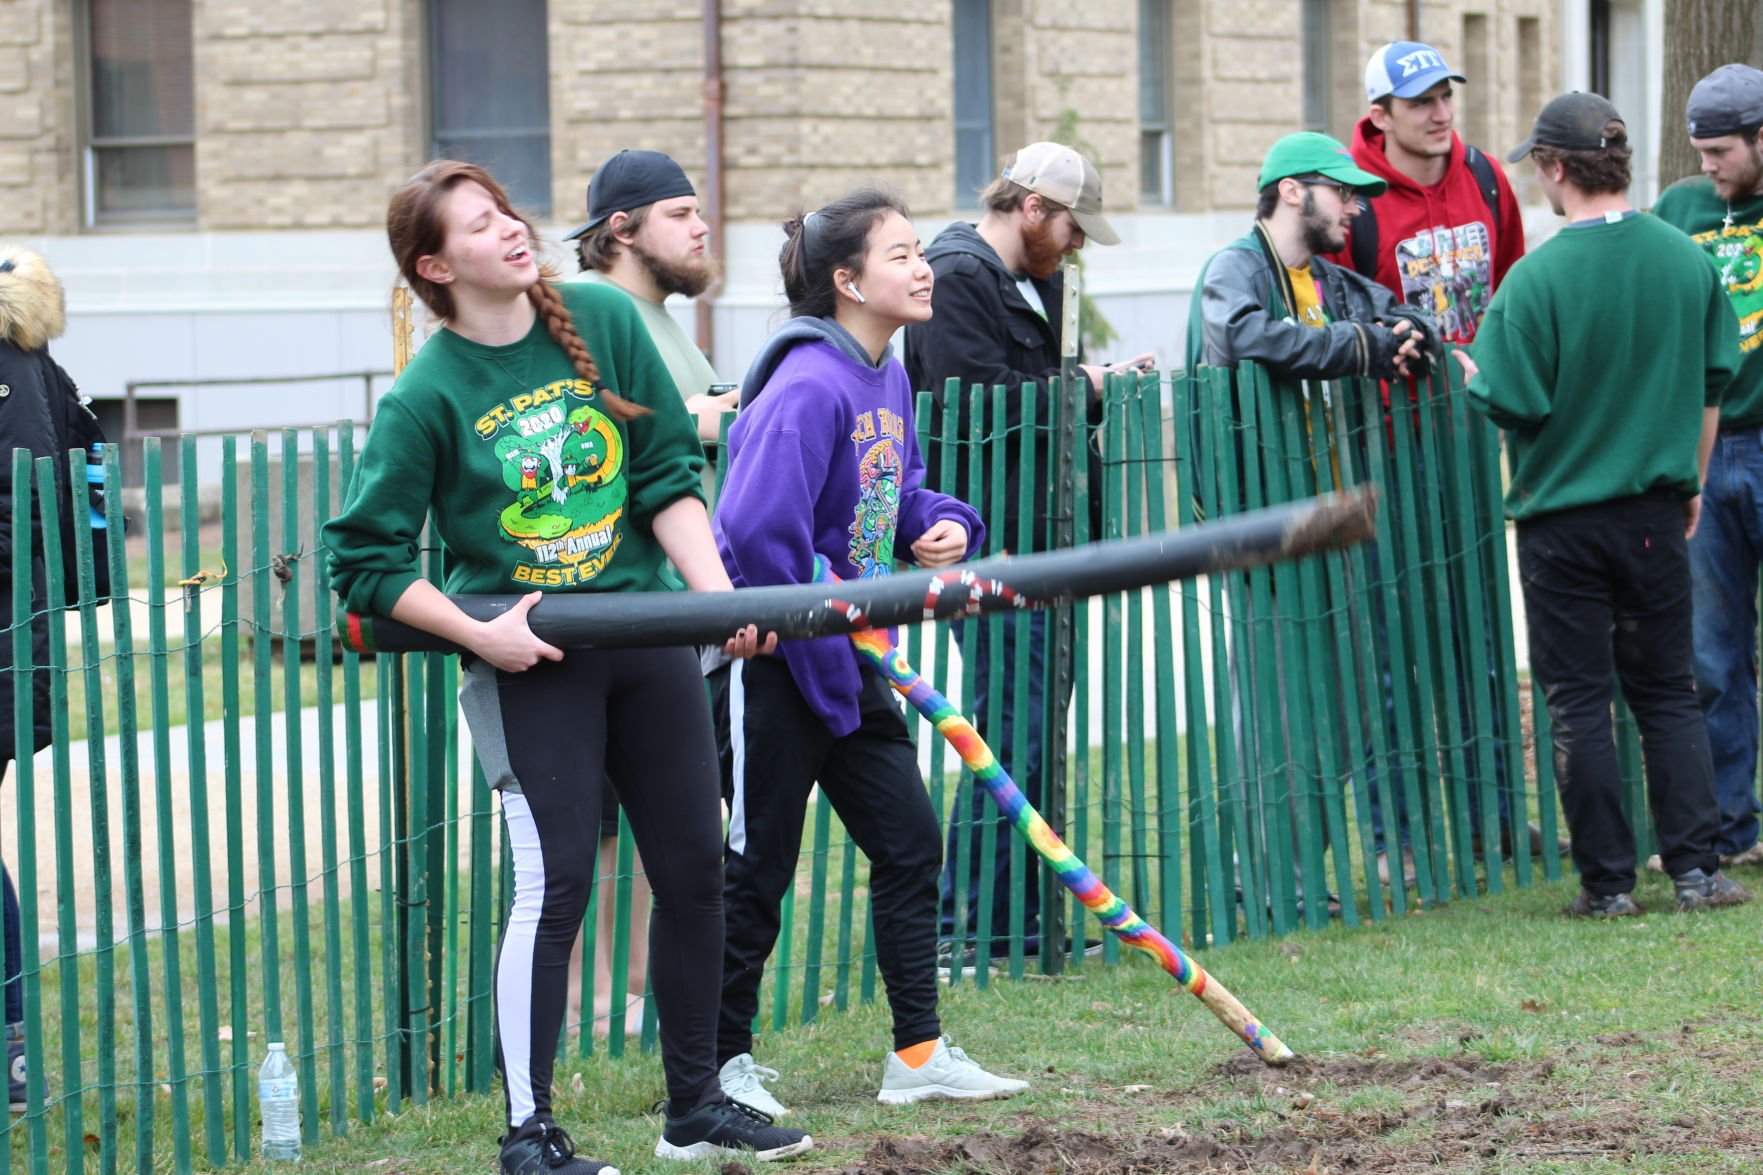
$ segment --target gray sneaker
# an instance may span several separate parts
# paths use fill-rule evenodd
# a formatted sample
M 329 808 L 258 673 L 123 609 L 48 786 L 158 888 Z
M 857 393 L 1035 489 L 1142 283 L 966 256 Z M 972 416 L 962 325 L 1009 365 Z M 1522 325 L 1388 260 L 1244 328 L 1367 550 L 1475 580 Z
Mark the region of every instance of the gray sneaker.
M 888 1105 L 901 1105 L 930 1100 L 989 1100 L 1009 1097 L 1029 1089 L 1028 1082 L 992 1075 L 970 1059 L 962 1049 L 950 1045 L 948 1037 L 943 1037 L 938 1042 L 930 1058 L 918 1069 L 909 1068 L 893 1051 L 887 1057 L 882 1085 L 876 1100 Z
M 1750 900 L 1751 894 L 1739 883 L 1728 878 L 1718 869 L 1712 875 L 1701 869 L 1694 869 L 1673 878 L 1678 911 L 1690 911 L 1742 904 Z
M 764 1084 L 778 1080 L 779 1074 L 776 1070 L 755 1065 L 751 1053 L 743 1053 L 732 1058 L 719 1069 L 718 1079 L 724 1094 L 730 1098 L 775 1119 L 789 1114 L 789 1110 L 764 1088 Z
M 1582 889 L 1567 909 L 1567 914 L 1576 917 L 1611 918 L 1641 915 L 1644 911 L 1634 900 L 1631 894 L 1626 892 L 1601 897 L 1593 895 Z

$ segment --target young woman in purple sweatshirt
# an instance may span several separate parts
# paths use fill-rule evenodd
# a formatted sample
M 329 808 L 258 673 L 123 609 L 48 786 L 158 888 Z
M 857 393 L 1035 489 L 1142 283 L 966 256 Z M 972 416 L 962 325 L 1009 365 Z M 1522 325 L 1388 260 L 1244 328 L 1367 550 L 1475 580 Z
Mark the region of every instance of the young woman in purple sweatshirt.
M 742 411 L 729 436 L 729 470 L 712 527 L 726 568 L 736 586 L 811 582 L 818 555 L 843 580 L 889 574 L 897 557 L 931 568 L 954 564 L 980 549 L 985 530 L 973 507 L 927 488 L 913 424 L 912 388 L 888 341 L 901 327 L 930 318 L 933 277 L 903 203 L 889 194 L 865 188 L 787 224 L 780 264 L 792 318 L 765 346 L 744 379 Z M 775 1117 L 788 1112 L 763 1086 L 778 1075 L 753 1063 L 751 1031 L 764 964 L 779 934 L 781 900 L 794 876 L 810 790 L 818 782 L 871 866 L 869 891 L 877 956 L 893 1015 L 894 1047 L 886 1062 L 878 1100 L 894 1105 L 939 1098 L 998 1098 L 1025 1090 L 1026 1083 L 989 1074 L 943 1038 L 937 1012 L 936 936 L 941 837 L 899 704 L 887 684 L 861 663 L 843 636 L 786 643 L 775 655 L 716 667 L 710 677 L 731 818 L 725 862 L 725 952 L 718 1050 L 722 1087 L 731 1097 Z

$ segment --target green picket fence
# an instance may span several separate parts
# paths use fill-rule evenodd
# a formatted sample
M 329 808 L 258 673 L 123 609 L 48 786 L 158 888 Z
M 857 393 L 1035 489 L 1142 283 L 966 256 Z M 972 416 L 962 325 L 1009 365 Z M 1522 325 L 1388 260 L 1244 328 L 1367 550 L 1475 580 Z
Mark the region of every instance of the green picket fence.
M 74 471 L 75 576 L 63 575 L 53 461 L 13 454 L 13 534 L 29 534 L 38 511 L 48 567 L 52 749 L 13 763 L 0 851 L 20 886 L 29 1106 L 5 1125 L 0 1171 L 191 1169 L 240 1162 L 256 1151 L 255 1072 L 271 1040 L 285 1040 L 298 1069 L 307 1143 L 430 1098 L 493 1088 L 489 976 L 511 885 L 499 818 L 459 728 L 456 658 L 428 654 L 361 659 L 338 650 L 318 524 L 337 507 L 362 436 L 347 425 L 220 439 L 221 516 L 205 523 L 192 491 L 168 509 L 161 447 L 143 449 L 144 518 L 106 553 L 117 606 L 96 600 L 83 467 Z M 1002 500 L 1009 464 L 1019 467 L 1023 517 L 1034 518 L 1037 487 L 1054 484 L 1055 528 L 1073 541 L 1155 531 L 1344 485 L 1375 483 L 1385 491 L 1377 543 L 1295 562 L 1081 603 L 1047 618 L 1003 617 L 907 632 L 907 657 L 959 704 L 986 674 L 993 698 L 1028 698 L 1036 656 L 1047 684 L 1043 809 L 1096 872 L 1154 924 L 1193 947 L 1327 924 L 1331 892 L 1346 923 L 1559 873 L 1550 756 L 1524 754 L 1495 435 L 1442 380 L 1384 411 L 1375 386 L 1349 381 L 1303 390 L 1245 371 L 1112 379 L 1101 407 L 1099 482 L 1091 475 L 1075 389 L 1012 417 L 1004 389 L 951 389 L 967 410 L 935 413 L 923 394 L 917 424 L 939 488 L 993 505 L 989 550 L 1023 549 L 1029 533 L 1004 534 Z M 863 863 L 824 796 L 816 796 L 758 1024 L 774 1031 L 878 995 Z M 608 974 L 583 966 L 580 1021 L 567 1025 L 564 1057 L 609 1062 L 656 1041 L 652 1002 L 637 1026 L 624 1024 L 635 849 L 624 827 L 583 926 L 592 961 L 600 902 L 614 902 Z M 981 871 L 977 932 L 960 943 L 1009 974 L 1085 966 L 1061 948 L 1086 933 L 1088 913 L 1009 838 L 1013 874 L 1040 887 L 1041 948 L 1025 949 L 1026 905 L 1020 884 L 995 925 L 991 871 Z M 959 827 L 956 877 L 966 878 L 972 780 L 926 723 L 913 719 L 932 800 Z M 1411 891 L 1379 883 L 1370 835 L 1373 788 L 1393 832 L 1400 794 L 1419 875 Z M 1496 795 L 1503 788 L 1518 828 L 1535 819 L 1546 832 L 1540 859 L 1521 834 L 1502 858 Z M 975 664 L 979 625 L 1015 627 L 1017 657 Z M 29 664 L 33 600 L 15 592 L 9 634 L 16 664 Z M 121 469 L 107 461 L 107 533 L 123 535 Z M 1025 722 L 1004 746 L 996 713 L 986 734 L 1008 764 L 1027 760 Z M 182 437 L 177 454 L 188 486 L 197 467 L 197 438 Z M 592 1023 L 595 987 L 611 987 L 610 1022 Z M 29 583 L 28 544 L 14 544 L 13 584 Z M 31 729 L 31 691 L 17 690 L 15 727 Z M 956 968 L 950 982 L 988 985 L 993 970 Z M 998 835 L 989 820 L 978 850 L 989 861 Z

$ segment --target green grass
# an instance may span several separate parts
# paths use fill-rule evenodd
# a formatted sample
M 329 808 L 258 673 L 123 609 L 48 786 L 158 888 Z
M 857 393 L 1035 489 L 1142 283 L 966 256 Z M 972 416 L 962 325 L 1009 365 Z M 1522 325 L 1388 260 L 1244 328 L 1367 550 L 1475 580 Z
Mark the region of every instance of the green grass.
M 225 715 L 224 666 L 219 639 L 206 640 L 201 674 L 203 721 L 218 720 Z M 103 733 L 113 735 L 120 731 L 119 701 L 121 660 L 112 648 L 103 649 L 96 666 L 103 707 Z M 175 645 L 165 661 L 168 686 L 164 724 L 179 727 L 189 721 L 186 689 L 187 669 L 180 643 Z M 152 658 L 144 649 L 146 633 L 136 633 L 138 644 L 133 661 L 137 730 L 152 728 Z M 76 738 L 89 736 L 87 715 L 88 677 L 83 664 L 66 674 L 69 723 Z M 299 670 L 299 696 L 303 706 L 313 706 L 320 670 L 330 671 L 333 701 L 343 701 L 344 667 L 340 662 L 328 667 L 313 661 L 302 661 Z M 249 642 L 241 638 L 238 665 L 240 716 L 255 715 L 257 703 L 255 654 Z M 286 680 L 280 649 L 272 654 L 269 673 L 271 713 L 286 709 Z M 360 669 L 361 698 L 365 701 L 376 697 L 377 677 L 370 662 Z
M 1121 1170 L 1133 1154 L 1144 1171 L 1183 1169 L 1151 1161 L 1182 1146 L 1207 1148 L 1215 1171 L 1316 1171 L 1432 1169 L 1572 1173 L 1754 1170 L 1763 1159 L 1763 1089 L 1755 957 L 1763 904 L 1690 917 L 1667 912 L 1607 925 L 1563 918 L 1570 881 L 1442 907 L 1375 925 L 1302 934 L 1204 952 L 1197 958 L 1304 1058 L 1297 1067 L 1266 1070 L 1196 1001 L 1136 954 L 1112 969 L 1091 961 L 1082 976 L 944 989 L 944 1027 L 980 1061 L 1034 1082 L 1030 1094 L 1005 1103 L 884 1109 L 872 1100 L 889 1035 L 884 1003 L 821 1010 L 815 1024 L 761 1033 L 755 1055 L 785 1074 L 776 1090 L 818 1141 L 796 1170 L 860 1170 L 876 1140 L 888 1135 L 915 1153 L 918 1171 L 1028 1172 L 1044 1144 L 1067 1148 L 1070 1171 Z M 501 1094 L 451 1096 L 389 1116 L 383 1089 L 375 1097 L 377 1121 L 331 1138 L 325 1089 L 324 1141 L 305 1150 L 304 1171 L 426 1173 L 488 1168 L 500 1128 Z M 580 1057 L 573 1040 L 558 1065 L 556 1111 L 583 1149 L 629 1170 L 650 1170 L 660 1120 L 647 1112 L 664 1087 L 655 1055 Z M 314 983 L 316 1039 L 328 1040 L 321 906 L 316 905 L 310 970 L 296 971 L 288 913 L 280 922 L 284 1019 L 294 1017 L 296 983 Z M 122 1166 L 132 1166 L 132 1014 L 127 993 L 128 954 L 116 953 Z M 83 1047 L 91 1050 L 99 1019 L 92 993 L 95 959 L 80 958 Z M 196 1061 L 194 974 L 187 930 L 183 1005 L 192 1064 Z M 170 1165 L 170 1096 L 155 1097 L 157 1168 Z M 262 1060 L 261 993 L 249 991 L 250 1065 Z M 1669 911 L 1667 884 L 1648 876 L 1638 895 L 1652 910 Z M 378 894 L 367 907 L 375 985 L 381 954 Z M 47 1123 L 52 1166 L 60 1164 L 61 1118 L 56 1108 Z M 246 931 L 247 964 L 256 975 L 260 941 L 254 924 Z M 345 966 L 343 1003 L 352 1026 L 356 977 Z M 97 1132 L 96 1095 L 85 1094 L 85 1131 Z M 346 1050 L 349 1108 L 355 1107 L 353 1046 Z M 374 1073 L 385 1076 L 385 1040 L 373 1044 Z M 1120 1150 L 1086 1167 L 1082 1156 L 1106 1145 Z M 155 1032 L 163 1058 L 163 1001 L 156 1002 Z M 225 966 L 220 969 L 223 1021 L 229 1019 Z M 24 1161 L 26 1139 L 16 1131 L 12 1160 Z M 719 1165 L 700 1162 L 677 1170 L 708 1174 Z M 348 918 L 341 925 L 345 956 L 352 950 Z M 163 956 L 149 949 L 156 987 Z M 801 973 L 791 975 L 793 1020 Z
M 128 582 L 137 593 L 144 592 L 149 580 L 149 560 L 145 550 L 146 543 L 132 535 L 127 560 Z M 183 577 L 181 549 L 178 530 L 172 529 L 164 537 L 164 587 L 177 589 Z M 219 546 L 205 543 L 199 546 L 199 568 L 219 569 L 223 564 L 223 555 Z
M 859 1162 L 880 1135 L 951 1141 L 983 1131 L 1014 1137 L 1036 1126 L 1155 1147 L 1181 1135 L 1218 1140 L 1228 1148 L 1217 1170 L 1260 1170 L 1253 1162 L 1231 1166 L 1228 1150 L 1289 1150 L 1298 1161 L 1266 1170 L 1331 1169 L 1353 1154 L 1368 1163 L 1377 1154 L 1438 1155 L 1441 1169 L 1555 1172 L 1752 1170 L 1763 1157 L 1756 1001 L 1755 943 L 1763 923 L 1763 904 L 1692 917 L 1666 913 L 1616 924 L 1572 923 L 1559 914 L 1572 889 L 1563 883 L 1444 907 L 1396 922 L 1225 948 L 1200 960 L 1307 1059 L 1295 1070 L 1265 1070 L 1195 1001 L 1142 959 L 1070 979 L 947 990 L 941 1006 L 946 1026 L 977 1059 L 1034 1081 L 1032 1093 L 1007 1103 L 886 1110 L 872 1100 L 888 1036 L 885 1010 L 873 1005 L 759 1039 L 758 1058 L 786 1075 L 776 1089 L 818 1139 L 817 1151 L 793 1169 L 835 1169 Z M 492 1163 L 501 1099 L 481 1096 L 432 1103 L 306 1150 L 308 1171 L 448 1172 Z M 559 1066 L 558 1115 L 586 1150 L 629 1171 L 654 1169 L 649 1154 L 661 1123 L 645 1111 L 662 1090 L 658 1060 L 642 1057 L 620 1062 L 567 1060 Z M 1667 888 L 1656 880 L 1643 884 L 1642 900 L 1668 909 Z M 925 1170 L 1007 1170 L 949 1160 Z M 715 1171 L 707 1162 L 679 1170 Z

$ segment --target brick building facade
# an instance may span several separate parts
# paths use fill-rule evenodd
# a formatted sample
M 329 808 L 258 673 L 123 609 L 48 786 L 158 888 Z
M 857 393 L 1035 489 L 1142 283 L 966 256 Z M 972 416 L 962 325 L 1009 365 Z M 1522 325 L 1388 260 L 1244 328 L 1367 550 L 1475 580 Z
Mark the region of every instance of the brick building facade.
M 98 395 L 116 394 L 128 378 L 264 375 L 385 365 L 385 295 L 393 277 L 381 230 L 387 195 L 443 141 L 436 90 L 453 93 L 462 135 L 520 121 L 541 219 L 559 233 L 577 221 L 594 162 L 627 145 L 668 150 L 702 183 L 706 163 L 704 0 L 104 0 L 0 0 L 0 234 L 44 248 L 67 281 L 74 326 L 63 359 Z M 1521 138 L 1537 105 L 1570 82 L 1564 37 L 1584 38 L 1587 0 L 900 0 L 720 0 L 727 278 L 715 314 L 717 368 L 736 376 L 777 306 L 776 225 L 787 211 L 873 181 L 905 195 L 927 237 L 971 204 L 973 191 L 1007 150 L 1066 126 L 1095 151 L 1127 245 L 1093 252 L 1088 279 L 1129 347 L 1177 355 L 1180 316 L 1201 259 L 1243 227 L 1261 154 L 1277 136 L 1310 124 L 1344 137 L 1363 111 L 1362 67 L 1375 45 L 1416 32 L 1472 80 L 1460 89 L 1460 129 L 1496 151 Z M 274 422 L 260 410 L 179 394 L 185 428 Z M 106 24 L 151 12 L 156 39 L 185 20 L 185 46 L 106 35 Z M 155 188 L 133 193 L 134 169 L 146 171 L 183 203 L 154 213 Z M 171 61 L 188 93 L 160 104 L 153 84 Z M 510 64 L 493 46 L 520 42 L 519 21 L 538 50 Z

